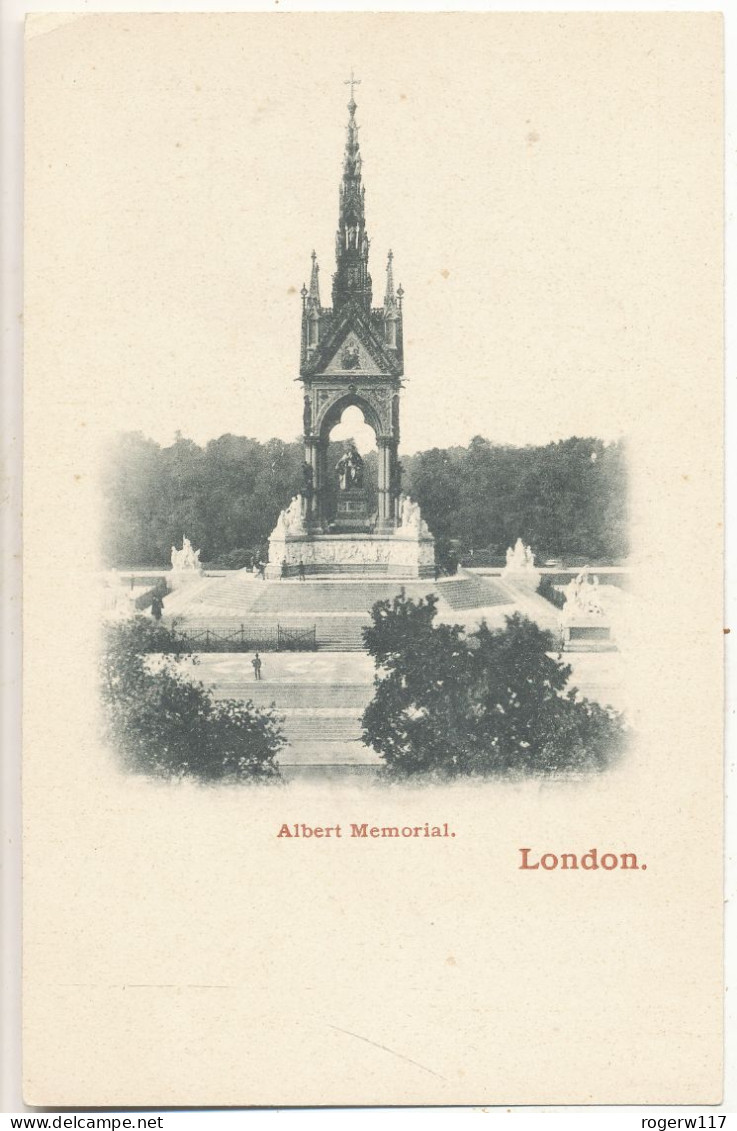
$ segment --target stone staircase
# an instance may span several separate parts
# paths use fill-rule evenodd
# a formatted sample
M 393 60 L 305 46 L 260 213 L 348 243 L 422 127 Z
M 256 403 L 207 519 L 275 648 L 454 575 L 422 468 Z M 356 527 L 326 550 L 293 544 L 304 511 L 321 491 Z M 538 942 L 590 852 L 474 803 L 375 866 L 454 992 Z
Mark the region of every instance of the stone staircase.
M 244 570 L 220 576 L 207 576 L 168 596 L 164 608 L 165 616 L 220 616 L 236 618 L 274 616 L 284 619 L 291 615 L 307 617 L 320 614 L 368 612 L 377 600 L 390 599 L 404 589 L 409 596 L 418 597 L 438 588 L 433 581 L 395 580 L 361 576 L 319 580 L 311 578 L 304 582 L 292 579 L 284 581 L 260 581 Z
M 460 610 L 489 607 L 511 603 L 511 599 L 508 593 L 492 578 L 482 578 L 466 574 L 461 574 L 457 577 L 450 578 L 441 582 L 438 587 L 438 592 L 451 608 L 455 610 Z
M 325 617 L 316 620 L 318 650 L 343 652 L 364 651 L 362 630 L 369 622 L 369 618 L 353 617 Z
M 212 687 L 215 699 L 233 698 L 252 701 L 258 707 L 272 707 L 283 717 L 282 728 L 290 745 L 279 755 L 280 764 L 287 766 L 325 765 L 357 765 L 378 762 L 378 758 L 361 741 L 361 717 L 373 694 L 371 684 L 260 682 L 241 677 L 221 678 Z
M 324 718 L 310 714 L 301 715 L 287 712 L 283 726 L 289 741 L 294 743 L 308 741 L 319 743 L 336 743 L 361 742 L 361 716 L 333 716 Z M 336 755 L 338 748 L 334 748 Z
M 338 684 L 270 682 L 266 680 L 257 682 L 252 679 L 238 679 L 228 680 L 220 678 L 213 688 L 215 698 L 234 698 L 252 701 L 255 706 L 264 707 L 275 705 L 278 710 L 319 710 L 326 713 L 347 710 L 359 715 L 372 697 L 373 691 L 371 684 Z
M 386 563 L 347 563 L 323 563 L 316 565 L 306 564 L 305 569 L 306 576 L 343 578 L 350 577 L 366 577 L 385 578 L 389 579 L 396 576 L 400 585 L 402 575 L 396 573 L 396 568 Z M 298 577 L 298 568 L 289 566 L 289 577 Z
M 403 588 L 408 596 L 416 599 L 434 591 L 440 599 L 440 608 L 457 611 L 511 604 L 515 596 L 495 578 L 478 577 L 465 573 L 436 582 L 402 582 L 370 580 L 262 582 L 249 576 L 236 573 L 226 577 L 205 579 L 193 594 L 193 601 L 186 607 L 165 605 L 165 622 L 192 633 L 208 633 L 215 638 L 231 637 L 264 650 L 276 649 L 277 626 L 290 633 L 315 628 L 318 651 L 363 651 L 362 627 L 370 623 L 370 609 L 376 601 L 390 599 Z
M 415 599 L 433 591 L 440 597 L 438 613 L 450 620 L 452 611 L 499 608 L 497 619 L 516 609 L 552 630 L 557 626 L 558 611 L 540 596 L 493 577 L 464 573 L 434 582 L 396 582 L 380 579 L 266 582 L 238 573 L 202 579 L 189 590 L 190 603 L 179 597 L 173 608 L 166 601 L 164 622 L 171 625 L 173 620 L 185 632 L 218 634 L 217 650 L 226 655 L 204 654 L 192 675 L 211 687 L 216 698 L 246 699 L 261 707 L 273 707 L 282 718 L 288 744 L 278 759 L 286 775 L 369 774 L 381 767 L 381 759 L 361 742 L 361 716 L 373 696 L 374 667 L 363 648 L 362 628 L 370 623 L 370 607 L 378 600 L 390 598 L 402 589 Z M 590 667 L 582 671 L 584 691 L 590 684 L 595 698 L 616 693 L 616 681 L 608 669 L 600 674 L 601 659 L 591 658 Z M 277 637 L 277 627 L 296 633 L 315 630 L 316 651 L 302 652 Z M 255 682 L 247 651 L 255 640 L 264 660 L 264 680 Z
M 234 571 L 222 576 L 205 576 L 201 583 L 189 589 L 190 601 L 185 605 L 179 598 L 188 596 L 182 589 L 166 599 L 164 608 L 166 615 L 200 615 L 197 611 L 198 605 L 205 607 L 210 612 L 217 612 L 221 615 L 240 616 L 247 613 L 261 592 L 263 584 L 246 571 Z
M 376 601 L 390 599 L 404 589 L 410 595 L 420 594 L 424 596 L 428 589 L 427 583 L 364 580 L 344 581 L 307 581 L 267 582 L 255 596 L 250 607 L 250 613 L 255 616 L 270 615 L 283 619 L 290 616 L 309 617 L 324 615 L 362 615 L 368 620 L 370 610 Z

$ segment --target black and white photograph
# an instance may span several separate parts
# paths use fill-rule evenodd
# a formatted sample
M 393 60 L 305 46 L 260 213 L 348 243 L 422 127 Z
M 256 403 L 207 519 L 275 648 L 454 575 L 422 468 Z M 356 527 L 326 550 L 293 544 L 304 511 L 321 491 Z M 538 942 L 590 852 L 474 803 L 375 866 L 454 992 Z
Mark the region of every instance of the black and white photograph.
M 616 764 L 625 751 L 628 728 L 624 708 L 630 573 L 626 441 L 602 414 L 599 434 L 561 436 L 555 424 L 544 442 L 508 442 L 495 389 L 497 365 L 482 322 L 464 331 L 488 386 L 473 407 L 479 432 L 457 443 L 458 428 L 444 428 L 421 370 L 431 342 L 416 338 L 414 307 L 426 290 L 416 272 L 406 308 L 391 249 L 373 251 L 357 111 L 362 81 L 351 73 L 334 91 L 335 119 L 345 116 L 345 146 L 322 178 L 321 194 L 336 205 L 337 227 L 323 277 L 318 253 L 302 251 L 309 279 L 277 290 L 285 328 L 274 342 L 274 372 L 252 369 L 247 345 L 252 325 L 230 360 L 241 386 L 227 433 L 196 443 L 187 432 L 199 423 L 182 419 L 171 444 L 130 431 L 114 438 L 105 475 L 103 529 L 105 633 L 102 689 L 110 741 L 125 767 L 137 773 L 235 782 L 352 776 L 372 781 L 596 773 Z M 368 102 L 374 112 L 373 163 L 381 169 L 382 137 L 402 123 L 402 99 L 391 99 L 378 82 Z M 400 450 L 405 378 L 415 388 L 409 409 L 420 418 L 409 434 L 439 441 L 420 450 Z M 454 306 L 470 278 L 449 292 L 445 314 L 422 322 L 435 343 L 464 312 Z M 315 149 L 294 160 L 292 187 L 274 186 L 273 209 L 300 197 L 300 173 Z M 255 396 L 276 433 L 242 434 Z M 401 157 L 382 171 L 389 193 L 408 178 Z M 538 369 L 518 374 L 533 399 L 551 373 Z M 490 154 L 509 144 L 493 115 L 486 140 Z M 464 396 L 464 374 L 444 358 L 455 396 Z M 486 220 L 488 239 L 507 220 L 502 208 Z M 291 320 L 294 382 L 289 396 L 287 340 Z M 576 399 L 559 423 L 586 421 Z M 548 202 L 531 196 L 532 218 L 541 222 Z M 412 261 L 413 243 L 399 232 L 404 264 Z M 493 302 L 497 263 L 484 281 Z M 272 418 L 277 384 L 285 415 Z M 413 96 L 432 105 L 433 93 L 419 86 Z M 255 252 L 268 260 L 271 244 L 263 238 Z M 336 121 L 315 127 L 333 138 Z M 472 165 L 459 172 L 464 183 L 476 176 Z M 515 434 L 525 441 L 524 419 L 515 421 Z M 530 150 L 540 141 L 530 129 L 525 144 Z M 318 117 L 331 100 L 320 91 Z M 392 228 L 393 207 L 381 228 Z M 530 435 L 545 436 L 537 422 Z
M 34 13 L 25 24 L 24 187 L 23 1088 L 27 1106 L 113 1109 L 720 1104 L 723 1050 L 723 602 L 723 25 L 718 12 L 274 12 Z

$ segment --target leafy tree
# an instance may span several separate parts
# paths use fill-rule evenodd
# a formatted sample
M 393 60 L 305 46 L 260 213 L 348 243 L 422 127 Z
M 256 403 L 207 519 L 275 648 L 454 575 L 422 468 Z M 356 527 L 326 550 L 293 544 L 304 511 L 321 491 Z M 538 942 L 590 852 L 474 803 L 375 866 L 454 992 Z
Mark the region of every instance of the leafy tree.
M 434 449 L 403 457 L 405 491 L 417 499 L 436 541 L 441 565 L 447 569 L 451 549 L 459 547 L 469 563 L 503 560 L 504 551 L 521 536 L 541 561 L 550 557 L 603 562 L 619 561 L 628 554 L 626 453 L 622 444 L 605 444 L 597 439 L 576 437 L 542 446 L 521 448 L 496 444 L 476 435 L 467 448 Z M 225 435 L 201 447 L 179 434 L 171 446 L 161 447 L 138 433 L 121 436 L 111 450 L 103 481 L 106 504 L 103 545 L 106 563 L 118 567 L 167 567 L 172 545 L 186 533 L 202 551 L 202 562 L 214 563 L 239 550 L 237 561 L 261 555 L 279 512 L 302 486 L 303 443 L 273 439 L 264 444 L 250 438 Z M 377 452 L 370 451 L 365 462 L 369 513 L 376 511 Z M 328 466 L 333 468 L 343 450 L 340 443 L 328 445 Z M 335 504 L 333 483 L 329 505 Z
M 460 508 L 463 490 L 463 477 L 460 471 L 461 460 L 458 454 L 460 450 L 443 450 L 437 448 L 418 454 L 408 460 L 409 481 L 405 488 L 406 492 L 412 494 L 420 504 L 423 516 L 437 539 L 446 540 L 457 537 L 457 516 Z
M 107 504 L 104 510 L 102 536 L 105 556 L 110 565 L 152 566 L 162 564 L 157 547 L 161 501 L 154 488 L 160 480 L 161 449 L 154 441 L 146 439 L 141 433 L 125 433 L 118 436 L 109 453 L 102 479 L 102 488 Z
M 164 449 L 136 434 L 120 436 L 111 451 L 103 480 L 103 491 L 107 501 L 103 535 L 103 552 L 107 564 L 119 567 L 134 566 L 165 567 L 169 564 L 172 544 L 180 545 L 185 533 L 202 552 L 202 562 L 212 562 L 235 550 L 258 555 L 275 524 L 280 511 L 301 486 L 302 444 L 272 440 L 264 445 L 255 440 L 227 435 L 209 443 L 204 449 L 178 435 L 173 445 Z
M 127 770 L 149 776 L 191 778 L 209 782 L 221 780 L 246 781 L 268 781 L 279 777 L 276 753 L 286 742 L 274 712 L 234 700 L 216 701 L 202 683 L 190 680 L 176 668 L 185 653 L 185 645 L 166 628 L 141 616 L 107 625 L 101 659 L 101 687 L 105 735 Z M 164 654 L 157 664 L 151 653 Z
M 622 444 L 604 444 L 599 439 L 575 437 L 540 447 L 519 448 L 493 444 L 477 435 L 466 448 L 436 449 L 406 458 L 408 491 L 417 499 L 436 539 L 458 541 L 469 560 L 479 560 L 479 551 L 484 551 L 493 559 L 503 559 L 504 551 L 520 537 L 531 546 L 539 559 L 562 557 L 603 562 L 620 560 L 628 554 L 626 499 L 627 487 L 625 452 Z
M 572 669 L 547 655 L 553 647 L 553 636 L 518 614 L 506 618 L 505 629 L 492 631 L 485 624 L 469 634 L 459 625 L 434 624 L 437 599 L 433 594 L 416 602 L 401 593 L 391 601 L 377 601 L 372 610 L 372 625 L 363 630 L 366 646 L 376 663 L 375 696 L 363 714 L 364 741 L 384 758 L 388 772 L 393 776 L 432 775 L 451 777 L 466 775 L 550 774 L 563 771 L 605 769 L 621 753 L 625 735 L 624 721 L 618 713 L 577 696 L 576 688 L 565 689 Z

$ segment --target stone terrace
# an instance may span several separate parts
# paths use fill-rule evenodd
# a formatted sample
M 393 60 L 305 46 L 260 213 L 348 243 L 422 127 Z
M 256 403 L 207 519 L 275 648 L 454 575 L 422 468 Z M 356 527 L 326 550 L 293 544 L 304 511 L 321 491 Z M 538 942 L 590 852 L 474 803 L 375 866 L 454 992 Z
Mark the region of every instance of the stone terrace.
M 193 675 L 212 688 L 216 697 L 249 700 L 259 706 L 274 706 L 281 716 L 289 744 L 279 761 L 295 773 L 330 773 L 330 767 L 371 774 L 381 760 L 361 742 L 361 716 L 373 693 L 374 665 L 363 649 L 362 629 L 370 620 L 370 607 L 378 600 L 393 597 L 402 589 L 415 600 L 433 591 L 438 597 L 438 620 L 463 623 L 471 629 L 483 618 L 494 628 L 502 625 L 506 616 L 517 610 L 555 632 L 558 610 L 538 595 L 497 577 L 463 572 L 456 577 L 412 582 L 347 579 L 263 581 L 244 571 L 204 578 L 166 597 L 165 622 L 191 631 L 207 629 L 224 634 L 243 630 L 247 638 L 275 638 L 277 623 L 283 629 L 316 628 L 317 652 L 270 651 L 269 646 L 260 647 L 263 663 L 262 682 L 255 682 L 250 653 L 201 653 Z M 574 666 L 574 679 L 583 694 L 619 707 L 622 696 L 620 655 L 581 657 L 565 656 Z
M 212 689 L 216 698 L 233 698 L 252 702 L 259 707 L 274 707 L 283 718 L 283 726 L 289 745 L 279 757 L 284 767 L 377 766 L 381 761 L 361 740 L 361 717 L 373 694 L 374 665 L 365 653 L 263 653 L 262 681 L 255 682 L 249 654 L 201 654 L 192 675 Z M 598 655 L 566 655 L 573 668 L 572 682 L 582 694 L 620 709 L 626 707 L 623 659 L 616 653 Z

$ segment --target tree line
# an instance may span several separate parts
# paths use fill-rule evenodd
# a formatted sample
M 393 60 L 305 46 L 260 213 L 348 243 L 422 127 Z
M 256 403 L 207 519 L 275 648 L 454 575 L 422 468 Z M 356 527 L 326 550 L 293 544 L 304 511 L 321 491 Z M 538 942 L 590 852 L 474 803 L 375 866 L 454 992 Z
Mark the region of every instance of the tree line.
M 519 536 L 531 545 L 538 561 L 616 563 L 628 554 L 626 452 L 622 442 L 607 444 L 596 438 L 575 437 L 541 446 L 498 445 L 477 435 L 467 447 L 437 448 L 402 457 L 403 490 L 417 501 L 438 544 L 440 557 L 453 555 L 470 564 L 496 564 Z M 119 435 L 111 448 L 104 474 L 103 558 L 108 566 L 118 568 L 167 568 L 172 547 L 185 533 L 200 550 L 203 564 L 236 569 L 265 554 L 267 540 L 281 510 L 302 487 L 302 441 L 258 440 L 228 434 L 200 446 L 178 433 L 173 444 L 164 447 L 138 432 Z M 376 450 L 364 457 L 369 505 L 376 495 Z M 343 446 L 335 442 L 328 453 L 328 466 L 336 464 Z

